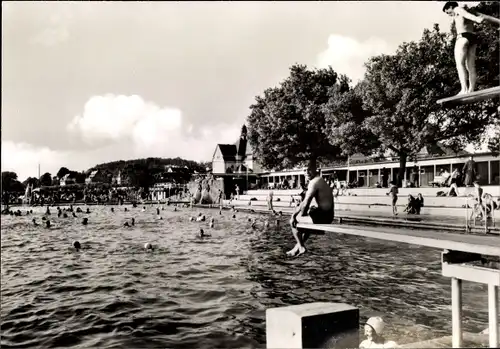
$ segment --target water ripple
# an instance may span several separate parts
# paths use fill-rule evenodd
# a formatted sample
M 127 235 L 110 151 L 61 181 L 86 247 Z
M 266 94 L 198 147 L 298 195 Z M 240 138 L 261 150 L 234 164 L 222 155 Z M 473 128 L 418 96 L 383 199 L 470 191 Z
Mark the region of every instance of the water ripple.
M 143 348 L 167 347 L 188 348 L 253 348 L 265 346 L 265 312 L 267 308 L 318 301 L 343 302 L 359 307 L 362 319 L 375 315 L 382 315 L 388 324 L 387 337 L 403 343 L 445 335 L 451 333 L 450 284 L 448 279 L 441 277 L 440 251 L 421 247 L 346 236 L 328 234 L 311 238 L 310 253 L 299 259 L 285 259 L 284 252 L 294 244 L 282 218 L 280 227 L 263 228 L 264 217 L 240 212 L 235 220 L 231 213 L 206 210 L 207 222 L 189 222 L 188 217 L 197 215 L 200 210 L 181 209 L 175 213 L 170 206 L 161 211 L 162 220 L 157 219 L 155 207 L 148 207 L 144 213 L 139 209 L 118 207 L 111 214 L 110 207 L 92 207 L 90 214 L 77 214 L 80 218 L 49 216 L 54 228 L 33 227 L 31 220 L 35 215 L 39 221 L 45 209 L 35 208 L 34 216 L 12 217 L 3 215 L 1 230 L 1 346 L 7 348 L 33 347 L 116 348 L 130 347 Z M 481 285 L 464 283 L 464 330 L 478 332 L 487 326 L 487 289 Z M 72 251 L 71 246 L 73 240 L 80 240 L 84 249 L 80 252 Z M 146 253 L 142 247 L 148 241 L 156 248 L 152 253 Z M 137 221 L 135 227 L 125 228 L 122 224 L 134 217 Z M 200 227 L 213 236 L 202 239 L 198 237 Z M 249 217 L 257 217 L 258 228 L 252 230 Z M 80 219 L 85 216 L 89 218 L 89 225 L 83 226 Z M 208 221 L 213 215 L 216 227 L 210 229 Z

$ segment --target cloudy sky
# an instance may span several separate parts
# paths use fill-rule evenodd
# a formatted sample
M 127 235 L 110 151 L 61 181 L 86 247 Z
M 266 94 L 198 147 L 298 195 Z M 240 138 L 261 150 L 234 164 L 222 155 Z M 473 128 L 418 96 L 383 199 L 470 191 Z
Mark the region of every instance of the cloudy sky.
M 180 157 L 200 161 L 210 161 L 217 143 L 234 142 L 256 95 L 286 77 L 290 64 L 301 63 L 313 67 L 331 66 L 338 72 L 348 74 L 354 81 L 364 76 L 363 64 L 370 56 L 393 52 L 401 42 L 419 39 L 424 28 L 431 28 L 435 22 L 447 31 L 451 20 L 441 12 L 442 2 L 345 2 L 129 2 L 2 2 L 2 130 L 1 168 L 18 172 L 21 180 L 37 174 L 38 162 L 42 172 L 55 173 L 62 166 L 81 171 L 102 162 L 143 157 Z

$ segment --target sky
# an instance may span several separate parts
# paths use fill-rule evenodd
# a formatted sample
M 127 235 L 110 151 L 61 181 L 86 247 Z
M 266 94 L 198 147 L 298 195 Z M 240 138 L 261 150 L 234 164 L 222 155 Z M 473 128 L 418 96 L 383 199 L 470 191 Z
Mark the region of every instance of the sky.
M 373 55 L 393 53 L 402 42 L 421 39 L 422 31 L 437 22 L 443 30 L 449 30 L 450 20 L 442 11 L 443 2 L 434 1 L 422 2 L 332 2 L 2 2 L 2 131 L 1 171 L 14 170 L 21 180 L 38 175 L 38 163 L 42 172 L 56 173 L 62 165 L 79 172 L 103 162 L 148 157 L 179 157 L 199 161 L 211 161 L 217 143 L 235 143 L 255 97 L 287 77 L 291 65 L 297 63 L 320 68 L 330 66 L 339 73 L 347 74 L 355 82 L 364 75 L 363 63 Z

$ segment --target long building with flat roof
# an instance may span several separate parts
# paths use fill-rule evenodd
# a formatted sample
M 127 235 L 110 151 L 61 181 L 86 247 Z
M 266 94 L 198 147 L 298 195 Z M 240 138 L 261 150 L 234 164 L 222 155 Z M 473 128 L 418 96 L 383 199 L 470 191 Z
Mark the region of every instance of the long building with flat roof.
M 217 144 L 212 161 L 213 175 L 228 178 L 227 189 L 233 188 L 237 183 L 242 188 L 248 188 L 256 184 L 262 188 L 273 187 L 278 183 L 282 183 L 285 179 L 296 188 L 305 183 L 305 168 L 300 167 L 281 171 L 266 171 L 254 156 L 252 147 L 247 138 L 247 129 L 243 125 L 240 137 L 234 144 Z M 439 143 L 432 146 L 425 147 L 417 154 L 415 160 L 407 160 L 404 181 L 410 179 L 410 174 L 413 168 L 417 168 L 419 186 L 424 187 L 429 186 L 443 169 L 451 173 L 457 168 L 462 169 L 469 157 L 473 156 L 477 166 L 478 181 L 482 185 L 500 185 L 500 158 L 498 154 L 487 152 L 472 154 L 466 151 L 455 152 L 449 148 Z M 357 181 L 359 187 L 375 187 L 377 183 L 381 183 L 382 174 L 385 169 L 389 180 L 396 180 L 400 165 L 398 156 L 387 153 L 381 158 L 368 157 L 359 154 L 351 157 L 346 161 L 340 161 L 328 166 L 319 167 L 323 177 L 329 177 L 336 173 L 336 177 L 341 181 L 353 182 Z

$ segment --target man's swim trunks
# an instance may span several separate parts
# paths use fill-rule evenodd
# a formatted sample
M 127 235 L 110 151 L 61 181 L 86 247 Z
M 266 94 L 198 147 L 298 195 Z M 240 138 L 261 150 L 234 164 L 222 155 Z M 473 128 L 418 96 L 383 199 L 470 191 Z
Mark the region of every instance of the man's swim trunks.
M 476 44 L 478 43 L 477 34 L 475 33 L 469 32 L 466 32 L 458 34 L 458 37 L 462 37 L 467 39 L 470 45 Z
M 314 224 L 329 224 L 333 222 L 334 217 L 334 213 L 333 208 L 329 211 L 325 211 L 317 207 L 312 207 L 309 211 L 309 215 L 311 218 Z

